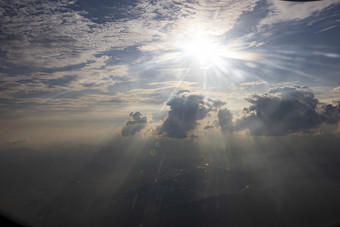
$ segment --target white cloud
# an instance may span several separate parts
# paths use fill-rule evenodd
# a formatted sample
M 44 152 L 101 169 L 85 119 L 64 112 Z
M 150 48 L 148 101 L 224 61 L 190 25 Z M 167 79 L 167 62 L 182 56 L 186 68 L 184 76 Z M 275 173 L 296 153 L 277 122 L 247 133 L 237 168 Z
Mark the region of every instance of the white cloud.
M 149 5 L 146 7 L 155 11 L 161 12 L 162 15 L 165 15 L 171 19 L 163 29 L 157 33 L 157 39 L 152 42 L 147 43 L 140 47 L 140 50 L 151 51 L 170 50 L 177 47 L 175 46 L 180 42 L 189 40 L 194 36 L 203 33 L 210 36 L 218 38 L 232 29 L 237 22 L 237 19 L 245 12 L 253 10 L 257 2 L 258 1 L 216 1 L 212 2 L 203 0 L 190 2 L 182 0 L 175 3 L 177 4 L 172 3 L 172 5 L 167 1 L 171 5 L 170 9 L 174 9 L 180 7 L 178 10 L 170 11 L 164 9 L 160 9 Z M 171 16 L 168 14 L 170 13 L 174 14 Z
M 340 85 L 339 87 L 335 87 L 333 90 L 333 92 L 340 92 Z
M 5 1 L 0 3 L 0 22 L 1 29 L 0 40 L 2 44 L 0 48 L 5 54 L 1 59 L 3 63 L 1 67 L 16 67 L 21 66 L 43 68 L 54 68 L 95 61 L 83 68 L 81 72 L 76 70 L 69 73 L 73 75 L 81 76 L 83 80 L 89 80 L 87 76 L 83 78 L 83 74 L 101 75 L 103 70 L 98 67 L 103 67 L 108 71 L 119 71 L 116 66 L 104 66 L 106 59 L 99 59 L 94 55 L 115 49 L 121 49 L 131 46 L 140 45 L 140 51 L 150 51 L 167 50 L 173 48 L 176 41 L 181 38 L 189 37 L 198 30 L 209 30 L 212 35 L 222 35 L 233 27 L 237 19 L 243 12 L 252 10 L 257 1 L 217 1 L 213 3 L 205 1 L 194 1 L 190 2 L 182 0 L 176 2 L 167 0 L 152 2 L 144 0 L 137 3 L 136 7 L 127 7 L 124 12 L 125 18 L 114 21 L 110 20 L 102 24 L 95 23 L 86 17 L 86 11 L 76 11 L 71 8 L 76 2 L 63 0 L 55 1 L 39 0 L 23 1 L 15 0 L 13 1 Z M 63 72 L 50 74 L 42 73 L 44 77 L 61 77 L 67 72 Z M 101 66 L 95 65 L 101 62 Z
M 13 1 L 0 3 L 0 8 L 6 9 L 0 15 L 2 33 L 0 39 L 2 43 L 1 50 L 6 52 L 5 60 L 10 63 L 17 65 L 33 66 L 38 67 L 61 67 L 73 64 L 81 63 L 95 59 L 92 55 L 113 49 L 120 49 L 147 41 L 151 41 L 154 35 L 164 24 L 156 20 L 150 21 L 150 18 L 143 15 L 143 9 L 139 9 L 138 15 L 142 15 L 140 18 L 123 21 L 118 21 L 101 24 L 94 23 L 83 15 L 85 13 L 75 11 L 68 8 L 75 2 L 61 1 L 41 1 L 33 0 L 29 2 Z
M 189 38 L 197 33 L 205 32 L 209 35 L 217 38 L 226 33 L 236 25 L 241 15 L 245 12 L 253 10 L 258 1 L 209 1 L 205 0 L 191 1 L 180 0 L 176 1 L 165 0 L 157 1 L 141 0 L 135 6 L 123 9 L 125 17 L 114 21 L 110 20 L 101 24 L 95 22 L 88 18 L 85 11 L 76 11 L 70 8 L 75 2 L 62 0 L 56 1 L 39 0 L 24 1 L 14 0 L 0 2 L 0 24 L 2 33 L 0 37 L 1 44 L 0 51 L 4 51 L 2 67 L 7 65 L 49 68 L 68 66 L 73 64 L 82 63 L 87 65 L 79 68 L 48 73 L 44 72 L 35 72 L 28 75 L 17 75 L 13 77 L 5 74 L 1 79 L 0 88 L 8 89 L 2 92 L 1 97 L 11 98 L 15 94 L 21 92 L 34 93 L 53 92 L 62 90 L 78 92 L 88 89 L 96 89 L 107 93 L 109 87 L 117 82 L 112 77 L 123 77 L 130 81 L 141 72 L 131 68 L 132 64 L 113 62 L 108 51 L 115 49 L 121 49 L 131 46 L 137 46 L 138 51 L 161 54 L 153 57 L 149 62 L 143 62 L 147 54 L 132 63 L 141 66 L 139 69 L 144 72 L 156 65 L 161 65 L 156 70 L 160 74 L 158 88 L 148 88 L 145 81 L 130 87 L 126 86 L 125 91 L 120 90 L 109 96 L 98 93 L 95 99 L 90 99 L 94 94 L 83 94 L 84 102 L 97 102 L 102 97 L 105 102 L 120 96 L 121 100 L 132 103 L 145 102 L 151 103 L 155 98 L 159 103 L 169 96 L 178 89 L 188 89 L 194 92 L 202 89 L 199 83 L 191 84 L 185 80 L 201 81 L 199 78 L 185 78 L 183 82 L 173 81 L 175 73 L 182 75 L 187 65 L 179 63 L 175 66 L 167 63 L 178 59 L 178 53 L 164 50 L 173 50 L 176 43 L 180 40 Z M 270 1 L 270 14 L 260 23 L 264 25 L 289 20 L 303 19 L 332 5 L 335 1 L 324 1 L 316 3 L 297 4 L 279 1 Z M 54 80 L 67 76 L 77 77 L 64 86 L 48 86 L 43 81 Z M 210 87 L 205 91 L 218 96 L 233 96 L 232 99 L 243 97 L 239 92 L 227 95 L 224 88 L 223 92 Z M 233 77 L 237 79 L 236 84 L 241 83 L 244 72 L 240 68 L 222 72 L 232 73 L 237 76 L 226 78 L 232 82 Z M 59 102 L 72 106 L 77 101 L 63 98 L 57 99 L 53 98 Z M 264 84 L 258 81 L 241 84 L 245 86 Z M 259 41 L 249 42 L 249 46 L 258 46 L 264 43 Z M 153 74 L 150 78 L 150 86 L 157 76 Z M 27 97 L 26 102 L 38 100 Z M 250 36 L 241 41 L 244 43 L 252 37 Z M 248 62 L 247 64 L 256 67 L 256 63 Z M 45 97 L 47 102 L 53 103 L 50 99 Z M 41 96 L 38 101 L 43 104 Z M 231 103 L 231 111 L 235 110 Z M 300 5 L 305 6 L 302 10 Z
M 297 2 L 280 1 L 274 0 L 266 0 L 269 4 L 269 9 L 270 11 L 266 18 L 265 18 L 260 22 L 260 26 L 268 25 L 272 25 L 281 22 L 286 22 L 306 19 L 307 18 L 316 14 L 330 6 L 340 2 L 339 0 L 330 0 L 310 2 L 301 3 Z
M 253 86 L 266 84 L 262 81 L 251 81 L 253 82 L 248 82 L 240 84 L 243 86 Z
M 90 63 L 79 69 L 64 71 L 59 71 L 52 73 L 38 72 L 27 75 L 10 76 L 6 74 L 2 74 L 0 87 L 2 90 L 3 95 L 10 97 L 20 92 L 27 93 L 33 93 L 52 92 L 64 90 L 65 92 L 78 91 L 89 89 L 99 89 L 103 91 L 107 91 L 108 87 L 116 83 L 115 77 L 124 78 L 128 79 L 128 65 L 108 65 L 104 62 L 110 58 L 107 56 L 98 57 L 94 62 Z M 58 81 L 63 79 L 70 79 L 61 84 L 57 84 Z

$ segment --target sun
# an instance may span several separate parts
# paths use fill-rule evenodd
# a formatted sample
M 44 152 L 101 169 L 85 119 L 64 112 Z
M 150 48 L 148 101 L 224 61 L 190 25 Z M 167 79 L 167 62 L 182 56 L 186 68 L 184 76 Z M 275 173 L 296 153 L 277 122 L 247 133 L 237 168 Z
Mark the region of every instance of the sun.
M 223 55 L 223 49 L 221 45 L 215 40 L 211 38 L 203 36 L 195 36 L 197 37 L 190 38 L 185 40 L 180 43 L 179 47 L 184 56 L 185 57 L 189 58 L 192 60 L 196 61 L 202 67 L 210 67 L 216 64 Z
M 184 60 L 185 64 L 190 63 L 189 67 L 197 66 L 201 69 L 205 70 L 210 69 L 216 69 L 225 73 L 229 73 L 231 67 L 235 67 L 233 61 L 234 60 L 251 62 L 255 61 L 260 58 L 260 55 L 242 50 L 242 48 L 238 48 L 237 45 L 232 43 L 221 40 L 221 36 L 217 35 L 212 32 L 206 31 L 187 32 L 194 35 L 183 35 L 177 38 L 175 44 L 175 49 L 180 52 L 181 60 Z
M 197 38 L 193 40 L 192 40 L 185 45 L 184 47 L 184 51 L 192 57 L 196 58 L 203 63 L 205 63 L 212 59 L 217 57 L 219 55 L 219 51 L 217 45 L 209 40 L 205 38 Z

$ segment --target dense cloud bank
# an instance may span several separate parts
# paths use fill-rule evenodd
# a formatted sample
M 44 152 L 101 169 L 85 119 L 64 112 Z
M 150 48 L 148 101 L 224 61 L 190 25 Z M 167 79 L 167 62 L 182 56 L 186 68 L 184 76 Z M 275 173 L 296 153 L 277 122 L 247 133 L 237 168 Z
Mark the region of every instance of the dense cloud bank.
M 156 130 L 156 134 L 167 137 L 176 138 L 185 138 L 194 134 L 200 120 L 203 120 L 213 112 L 216 112 L 215 127 L 219 127 L 223 133 L 230 133 L 243 130 L 249 130 L 250 135 L 263 135 L 270 136 L 285 135 L 293 133 L 308 134 L 317 133 L 320 126 L 324 124 L 335 125 L 340 121 L 340 105 L 338 101 L 333 105 L 320 102 L 309 88 L 305 87 L 285 87 L 270 90 L 268 93 L 260 95 L 255 94 L 246 99 L 251 105 L 243 110 L 241 117 L 233 121 L 233 114 L 225 106 L 226 102 L 219 100 L 215 100 L 199 95 L 186 95 L 181 92 L 166 103 L 171 108 L 166 118 Z M 134 119 L 128 122 L 122 132 L 124 136 L 132 135 L 144 128 L 147 123 L 146 117 L 141 117 L 141 113 L 137 112 L 129 115 Z M 205 129 L 213 128 L 213 126 L 206 126 Z
M 129 116 L 133 119 L 129 121 L 128 121 L 125 126 L 122 130 L 122 135 L 126 137 L 127 136 L 133 135 L 143 129 L 146 125 L 148 121 L 146 116 L 145 116 L 139 112 L 134 112 L 136 113 L 131 112 Z
M 252 135 L 285 135 L 291 133 L 310 133 L 323 123 L 332 124 L 338 123 L 340 118 L 340 112 L 339 103 L 335 106 L 329 104 L 321 103 L 314 95 L 312 91 L 305 87 L 288 87 L 270 90 L 268 94 L 260 95 L 254 95 L 246 100 L 253 105 L 243 109 L 244 116 L 240 119 L 236 121 L 235 126 L 236 130 L 248 129 Z

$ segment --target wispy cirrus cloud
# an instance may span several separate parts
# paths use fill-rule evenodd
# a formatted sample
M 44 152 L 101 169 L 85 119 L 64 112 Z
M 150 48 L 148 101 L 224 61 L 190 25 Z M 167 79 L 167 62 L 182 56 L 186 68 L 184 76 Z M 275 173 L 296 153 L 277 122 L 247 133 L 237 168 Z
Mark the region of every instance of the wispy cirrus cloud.
M 0 25 L 1 29 L 0 40 L 2 44 L 0 48 L 2 52 L 0 56 L 3 70 L 10 69 L 2 79 L 3 97 L 24 99 L 24 93 L 28 99 L 34 95 L 34 101 L 40 95 L 40 99 L 47 98 L 46 102 L 52 97 L 54 98 L 66 93 L 70 94 L 75 93 L 86 95 L 86 91 L 101 93 L 110 91 L 116 82 L 113 78 L 124 77 L 133 82 L 140 72 L 132 69 L 133 63 L 123 49 L 137 47 L 134 52 L 144 52 L 150 47 L 154 60 L 158 55 L 153 51 L 162 45 L 162 49 L 173 48 L 176 42 L 183 38 L 189 37 L 194 33 L 203 30 L 213 31 L 211 35 L 221 35 L 231 29 L 240 15 L 245 11 L 252 10 L 256 2 L 238 1 L 208 3 L 204 1 L 171 1 L 165 0 L 156 2 L 144 1 L 138 1 L 131 5 L 121 2 L 98 2 L 94 9 L 91 2 L 86 1 L 82 2 L 58 0 L 59 1 L 33 0 L 28 2 L 16 1 L 4 1 L 0 3 Z M 95 10 L 101 8 L 111 9 L 118 14 L 114 15 L 108 10 L 99 15 Z M 208 24 L 206 19 L 215 21 L 216 26 L 211 27 L 210 20 Z M 172 80 L 169 76 L 165 76 L 161 82 Z M 179 69 L 172 68 L 167 74 Z M 144 61 L 140 59 L 138 64 L 143 65 Z M 132 86 L 128 86 L 125 91 L 131 90 Z M 172 95 L 170 91 L 163 96 Z M 19 72 L 15 72 L 14 68 L 18 68 Z M 171 89 L 176 90 L 176 86 L 174 85 Z M 116 57 L 116 50 L 120 51 Z M 140 85 L 140 81 L 133 86 Z
M 2 44 L 1 49 L 5 54 L 3 60 L 13 65 L 43 67 L 59 67 L 86 62 L 95 59 L 94 54 L 113 49 L 123 49 L 152 39 L 154 34 L 164 25 L 160 20 L 156 23 L 149 20 L 151 15 L 144 14 L 143 8 L 139 7 L 130 12 L 128 7 L 126 13 L 131 16 L 123 20 L 110 21 L 102 24 L 95 23 L 84 15 L 86 11 L 78 11 L 71 8 L 75 3 L 74 1 L 43 1 L 33 0 L 29 2 L 15 1 L 5 1 L 0 4 L 2 11 L 0 15 L 2 32 L 0 39 Z M 133 13 L 135 17 L 131 18 Z
M 47 1 L 33 0 L 29 2 L 15 1 L 3 1 L 0 6 L 2 10 L 0 15 L 2 32 L 0 39 L 2 44 L 1 49 L 5 54 L 2 59 L 10 64 L 15 65 L 42 67 L 59 67 L 86 62 L 94 59 L 94 54 L 113 49 L 123 49 L 130 46 L 142 45 L 153 40 L 158 40 L 155 45 L 180 34 L 189 34 L 197 29 L 208 29 L 222 35 L 235 24 L 236 20 L 244 11 L 253 9 L 254 3 L 250 4 L 246 1 L 207 4 L 203 1 L 193 2 L 182 1 L 174 2 L 165 0 L 158 2 L 140 1 L 133 7 L 118 4 L 106 3 L 108 8 L 118 6 L 122 16 L 112 20 L 113 15 L 99 24 L 95 17 L 90 17 L 87 11 L 92 9 L 78 7 L 76 1 Z M 211 29 L 211 23 L 204 23 L 205 18 L 210 18 L 216 21 L 217 26 Z
M 260 24 L 261 26 L 268 25 L 273 25 L 282 22 L 287 22 L 301 20 L 305 19 L 319 13 L 323 10 L 327 9 L 327 8 L 336 4 L 340 3 L 340 0 L 329 1 L 307 2 L 304 3 L 283 1 L 267 0 L 269 7 L 268 6 L 269 11 L 268 15 L 263 19 L 261 20 Z

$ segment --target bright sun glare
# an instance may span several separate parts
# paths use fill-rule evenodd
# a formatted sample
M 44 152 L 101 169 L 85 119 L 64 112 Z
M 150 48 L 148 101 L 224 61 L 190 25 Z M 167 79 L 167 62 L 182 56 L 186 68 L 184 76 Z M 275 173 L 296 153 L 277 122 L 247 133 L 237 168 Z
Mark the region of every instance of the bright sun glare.
M 212 32 L 198 32 L 192 37 L 182 37 L 182 39 L 178 39 L 176 47 L 182 53 L 182 57 L 188 59 L 192 62 L 198 63 L 201 69 L 205 69 L 216 68 L 223 71 L 228 67 L 230 68 L 230 59 L 235 59 L 245 61 L 255 61 L 261 56 L 257 54 L 249 52 L 245 52 L 241 50 L 233 50 L 229 44 L 225 44 L 217 39 L 216 36 L 208 35 Z
M 213 65 L 218 59 L 218 58 L 222 57 L 222 47 L 216 42 L 205 37 L 195 37 L 195 38 L 182 43 L 180 47 L 184 54 L 186 56 L 193 59 L 198 61 L 200 65 L 205 67 Z

